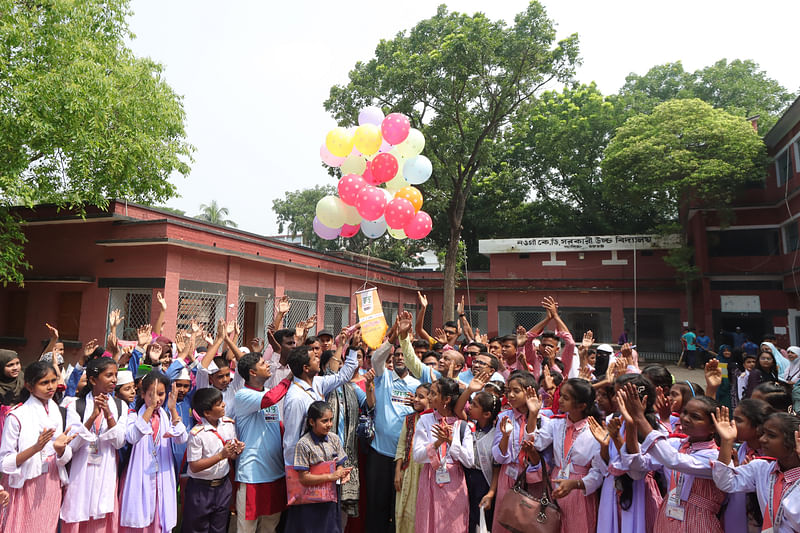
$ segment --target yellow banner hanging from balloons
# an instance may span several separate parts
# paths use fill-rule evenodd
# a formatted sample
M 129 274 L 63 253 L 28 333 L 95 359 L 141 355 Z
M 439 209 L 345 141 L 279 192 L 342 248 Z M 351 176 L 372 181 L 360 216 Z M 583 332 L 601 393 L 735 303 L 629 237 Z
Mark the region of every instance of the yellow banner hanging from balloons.
M 375 349 L 379 347 L 382 343 L 388 327 L 386 320 L 384 316 L 380 299 L 376 288 L 372 288 L 356 292 L 358 317 L 361 328 L 361 338 L 370 348 Z

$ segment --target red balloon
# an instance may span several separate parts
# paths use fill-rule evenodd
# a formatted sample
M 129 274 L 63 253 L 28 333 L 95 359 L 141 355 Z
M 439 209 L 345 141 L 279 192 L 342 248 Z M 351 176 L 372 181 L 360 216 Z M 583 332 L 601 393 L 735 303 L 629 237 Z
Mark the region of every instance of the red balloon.
M 365 182 L 369 185 L 376 186 L 381 184 L 381 182 L 377 181 L 374 176 L 372 172 L 372 161 L 367 161 L 366 165 L 367 165 L 365 170 L 363 174 L 363 178 Z
M 368 185 L 358 193 L 356 207 L 359 213 L 365 220 L 372 221 L 376 220 L 383 215 L 386 204 L 386 197 L 382 189 Z
M 367 184 L 363 178 L 356 174 L 349 174 L 342 177 L 337 184 L 338 193 L 341 200 L 346 204 L 351 206 L 355 205 L 358 194 Z
M 360 229 L 360 224 L 354 225 L 344 224 L 341 229 L 340 237 L 348 238 L 352 237 L 357 234 Z
M 393 145 L 401 144 L 407 137 L 410 130 L 410 122 L 407 116 L 400 113 L 391 113 L 385 117 L 381 124 L 381 130 L 383 138 L 389 143 Z
M 432 219 L 425 211 L 419 211 L 404 228 L 403 228 L 408 238 L 417 240 L 425 237 L 432 231 Z
M 384 217 L 388 226 L 393 229 L 403 229 L 411 220 L 415 214 L 415 209 L 412 203 L 404 198 L 395 198 L 386 205 Z
M 372 161 L 371 170 L 374 180 L 378 182 L 378 184 L 388 182 L 396 176 L 399 167 L 397 159 L 394 155 L 387 153 L 379 153 Z

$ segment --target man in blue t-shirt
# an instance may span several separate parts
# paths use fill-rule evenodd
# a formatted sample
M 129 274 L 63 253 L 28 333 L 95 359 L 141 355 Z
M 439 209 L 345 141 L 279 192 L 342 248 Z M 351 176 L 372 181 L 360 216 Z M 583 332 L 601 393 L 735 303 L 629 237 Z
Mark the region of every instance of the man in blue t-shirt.
M 697 347 L 695 343 L 696 335 L 694 332 L 694 328 L 684 328 L 684 332 L 681 339 L 686 355 L 686 360 L 687 368 L 691 370 L 695 368 L 697 363 L 696 362 Z
M 704 367 L 706 362 L 709 360 L 710 356 L 709 351 L 713 350 L 712 349 L 711 344 L 711 339 L 705 334 L 704 330 L 700 330 L 695 340 L 696 345 L 700 356 L 700 364 Z
M 405 358 L 402 351 L 396 350 L 393 356 L 393 370 L 386 369 L 386 362 L 391 352 L 392 344 L 385 342 L 373 353 L 372 363 L 375 374 L 375 435 L 367 456 L 366 482 L 367 506 L 365 532 L 393 531 L 394 505 L 394 459 L 400 434 L 405 417 L 413 412 L 408 400 L 413 397 L 420 382 L 411 376 L 405 365 Z M 393 328 L 401 338 L 407 342 L 412 322 L 411 313 L 404 311 Z M 394 337 L 394 331 L 389 331 L 389 338 Z
M 235 419 L 238 439 L 245 443 L 245 447 L 237 462 L 236 481 L 240 483 L 235 499 L 237 515 L 237 532 L 242 533 L 258 532 L 275 533 L 287 501 L 284 464 L 282 451 L 281 416 L 277 404 L 285 395 L 291 383 L 291 378 L 286 378 L 270 390 L 264 390 L 264 384 L 270 376 L 270 367 L 261 353 L 251 353 L 243 356 L 238 363 L 237 370 L 246 383 L 237 393 L 232 414 Z

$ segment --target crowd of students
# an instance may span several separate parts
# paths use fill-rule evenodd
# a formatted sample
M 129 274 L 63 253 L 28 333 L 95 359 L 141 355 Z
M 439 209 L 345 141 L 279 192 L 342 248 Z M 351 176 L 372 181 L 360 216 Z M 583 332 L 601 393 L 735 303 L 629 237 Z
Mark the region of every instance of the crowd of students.
M 547 316 L 533 328 L 490 339 L 471 328 L 460 302 L 457 320 L 430 334 L 422 326 L 427 300 L 421 295 L 416 323 L 403 311 L 374 351 L 362 342 L 358 326 L 312 335 L 315 317 L 287 330 L 282 324 L 291 302 L 281 297 L 266 340 L 255 339 L 240 347 L 238 325 L 219 321 L 209 333 L 195 321 L 172 340 L 161 335 L 163 317 L 139 328 L 137 345 L 123 347 L 114 334 L 123 317 L 112 311 L 106 349 L 88 341 L 79 361 L 67 365 L 57 329 L 47 324 L 52 339 L 41 358 L 23 370 L 16 352 L 0 349 L 0 472 L 0 527 L 8 532 L 242 532 L 506 532 L 510 526 L 503 511 L 523 484 L 537 498 L 549 487 L 560 512 L 560 530 L 612 533 L 800 531 L 800 425 L 791 396 L 800 368 L 800 347 L 780 352 L 770 341 L 761 345 L 757 356 L 725 346 L 704 367 L 705 384 L 675 381 L 664 365 L 641 365 L 636 350 L 628 343 L 598 351 L 591 330 L 577 343 L 558 314 L 558 303 L 548 296 L 542 303 Z M 776 350 L 786 362 L 779 367 Z

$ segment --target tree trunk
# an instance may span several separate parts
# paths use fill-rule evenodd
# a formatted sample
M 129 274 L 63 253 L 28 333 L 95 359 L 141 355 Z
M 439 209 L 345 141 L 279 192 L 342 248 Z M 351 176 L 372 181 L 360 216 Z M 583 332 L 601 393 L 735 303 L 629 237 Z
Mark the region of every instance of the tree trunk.
M 456 269 L 459 257 L 459 242 L 462 229 L 461 224 L 465 207 L 467 194 L 466 187 L 463 187 L 459 190 L 454 190 L 449 209 L 450 235 L 445 258 L 443 292 L 443 322 L 449 321 L 455 319 L 454 313 L 456 280 Z
M 692 292 L 692 288 L 693 282 L 690 278 L 685 281 L 685 293 L 687 309 L 687 320 L 689 327 L 694 327 L 693 297 Z

